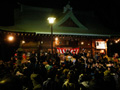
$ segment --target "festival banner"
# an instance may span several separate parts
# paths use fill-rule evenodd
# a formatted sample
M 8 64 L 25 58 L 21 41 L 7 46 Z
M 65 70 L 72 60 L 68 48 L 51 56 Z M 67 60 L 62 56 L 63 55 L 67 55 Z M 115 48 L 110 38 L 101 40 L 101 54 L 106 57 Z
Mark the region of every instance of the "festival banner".
M 73 55 L 74 53 L 78 54 L 79 52 L 79 48 L 69 48 L 71 49 L 65 48 L 57 48 L 57 52 L 61 54 L 63 54 L 67 52 L 68 51 L 70 51 Z

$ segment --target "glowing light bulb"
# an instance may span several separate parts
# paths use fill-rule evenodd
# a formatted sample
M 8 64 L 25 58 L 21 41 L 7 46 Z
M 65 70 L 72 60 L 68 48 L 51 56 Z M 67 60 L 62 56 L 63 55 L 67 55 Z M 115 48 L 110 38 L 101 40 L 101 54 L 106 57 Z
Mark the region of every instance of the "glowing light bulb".
M 13 36 L 9 36 L 8 39 L 9 41 L 13 41 L 14 39 L 14 37 Z

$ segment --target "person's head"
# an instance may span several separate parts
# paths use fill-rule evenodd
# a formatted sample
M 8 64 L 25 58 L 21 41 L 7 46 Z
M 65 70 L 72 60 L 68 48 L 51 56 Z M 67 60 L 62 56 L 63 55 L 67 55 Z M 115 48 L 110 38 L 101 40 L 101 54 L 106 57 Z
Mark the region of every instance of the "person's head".
M 36 63 L 36 58 L 35 57 L 31 57 L 30 59 L 31 63 Z
M 48 78 L 54 79 L 56 75 L 57 70 L 52 68 L 51 68 L 48 73 Z
M 22 90 L 22 85 L 20 80 L 18 79 L 20 78 L 14 77 L 9 77 L 2 79 L 0 82 L 0 90 Z
M 95 72 L 94 76 L 96 80 L 101 79 L 103 79 L 104 75 L 103 73 L 99 73 L 99 71 L 95 71 Z
M 32 54 L 35 54 L 35 51 L 33 49 Z
M 67 75 L 69 71 L 69 69 L 64 69 L 62 73 L 65 75 Z
M 70 70 L 67 75 L 67 77 L 69 80 L 69 82 L 73 82 L 74 80 L 74 78 L 75 74 L 73 70 Z
M 80 77 L 81 77 L 81 81 L 87 81 L 91 78 L 90 77 L 89 78 L 87 74 L 81 74 Z

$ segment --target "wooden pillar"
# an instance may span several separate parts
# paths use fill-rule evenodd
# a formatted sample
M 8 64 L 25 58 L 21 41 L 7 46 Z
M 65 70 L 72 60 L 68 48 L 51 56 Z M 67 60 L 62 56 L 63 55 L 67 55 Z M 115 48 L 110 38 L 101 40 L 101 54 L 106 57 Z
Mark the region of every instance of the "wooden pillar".
M 93 38 L 92 40 L 91 43 L 92 41 L 91 46 L 91 50 L 92 52 L 91 51 L 93 57 L 95 54 L 95 40 Z
M 108 55 L 107 52 L 107 48 L 108 50 L 107 44 L 108 40 L 106 40 L 105 43 L 106 43 L 105 54 Z

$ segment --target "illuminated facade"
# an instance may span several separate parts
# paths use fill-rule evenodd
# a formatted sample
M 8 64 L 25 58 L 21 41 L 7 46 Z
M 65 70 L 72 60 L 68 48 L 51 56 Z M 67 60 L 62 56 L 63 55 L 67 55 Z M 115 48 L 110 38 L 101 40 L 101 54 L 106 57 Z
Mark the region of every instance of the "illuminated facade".
M 50 26 L 48 22 L 47 23 L 47 19 L 49 16 L 53 16 L 56 17 L 56 21 L 53 25 L 53 47 L 55 52 L 57 48 L 79 48 L 79 51 L 85 50 L 93 55 L 95 55 L 95 52 L 105 52 L 107 55 L 107 40 L 112 36 L 111 32 L 101 24 L 98 22 L 92 11 L 90 12 L 85 12 L 73 11 L 71 6 L 69 5 L 65 6 L 64 9 L 65 10 L 57 10 L 49 8 L 43 8 L 30 6 L 24 5 L 20 5 L 23 7 L 21 8 L 17 8 L 15 11 L 15 24 L 12 26 L 0 26 L 0 28 L 4 34 L 10 34 L 14 35 L 18 37 L 22 40 L 24 36 L 25 43 L 24 43 L 20 45 L 24 50 L 28 51 L 32 50 L 36 50 L 45 51 L 50 50 L 51 46 L 50 46 L 51 41 L 50 39 L 51 35 Z M 118 33 L 114 34 L 117 35 L 117 34 Z M 57 39 L 54 38 L 58 37 L 57 38 Z

